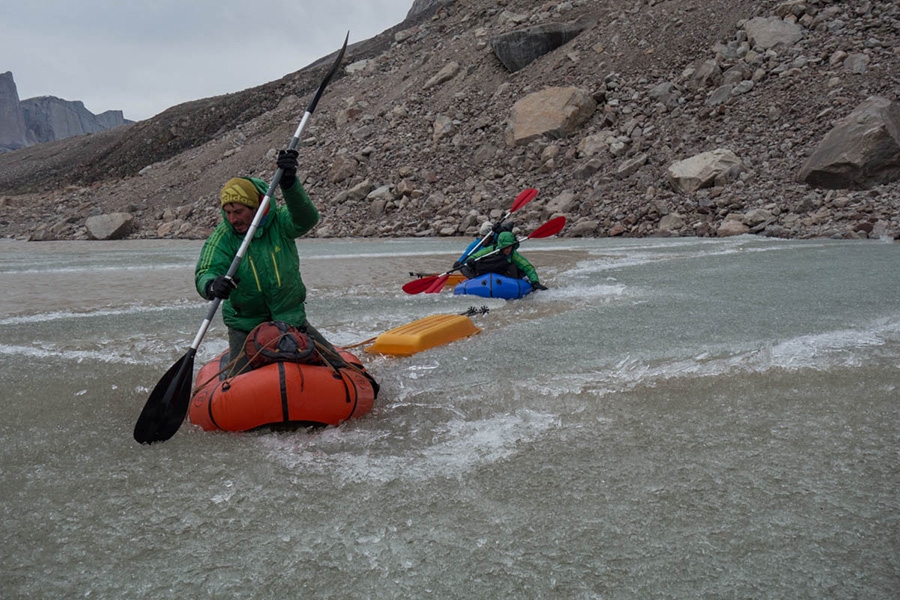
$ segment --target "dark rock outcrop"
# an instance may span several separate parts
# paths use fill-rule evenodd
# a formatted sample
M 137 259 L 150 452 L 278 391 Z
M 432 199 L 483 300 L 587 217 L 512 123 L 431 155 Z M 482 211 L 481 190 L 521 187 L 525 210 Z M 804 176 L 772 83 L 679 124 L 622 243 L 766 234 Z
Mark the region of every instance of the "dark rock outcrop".
M 535 60 L 570 41 L 576 37 L 585 29 L 585 25 L 550 23 L 545 25 L 541 25 L 513 31 L 499 35 L 491 39 L 491 45 L 495 54 L 504 66 L 511 72 L 519 71 Z

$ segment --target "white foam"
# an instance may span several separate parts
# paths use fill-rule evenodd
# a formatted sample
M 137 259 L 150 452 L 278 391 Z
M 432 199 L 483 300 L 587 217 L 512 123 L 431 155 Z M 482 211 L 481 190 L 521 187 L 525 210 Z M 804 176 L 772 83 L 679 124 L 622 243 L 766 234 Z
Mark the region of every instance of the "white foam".
M 657 382 L 680 377 L 711 377 L 743 372 L 763 373 L 773 369 L 797 370 L 802 369 L 826 370 L 836 367 L 856 367 L 864 365 L 872 356 L 871 347 L 893 345 L 900 360 L 900 320 L 881 320 L 863 328 L 839 330 L 789 339 L 752 350 L 717 355 L 706 350 L 690 358 L 678 358 L 649 361 L 637 357 L 627 356 L 609 368 L 600 368 L 584 373 L 541 375 L 515 383 L 523 389 L 535 390 L 545 396 L 556 398 L 572 394 L 586 393 L 602 397 L 610 393 L 629 390 L 639 385 L 652 385 Z
M 419 481 L 435 478 L 457 478 L 482 466 L 508 458 L 516 453 L 520 444 L 536 439 L 557 422 L 557 416 L 522 409 L 514 414 L 497 415 L 487 419 L 472 421 L 456 418 L 443 423 L 429 437 L 436 441 L 424 446 L 408 446 L 405 455 L 380 455 L 369 449 L 382 437 L 390 434 L 383 432 L 352 430 L 346 426 L 309 435 L 260 437 L 260 443 L 267 447 L 272 459 L 298 471 L 315 471 L 320 474 L 332 474 L 344 483 L 380 481 L 387 482 L 396 480 Z M 333 443 L 358 448 L 355 452 L 341 451 L 329 454 L 328 449 Z
M 22 269 L 17 269 L 14 267 L 5 266 L 0 273 L 5 274 L 14 274 L 18 275 L 37 274 L 79 273 L 88 272 L 123 271 L 144 271 L 151 272 L 167 270 L 186 269 L 194 267 L 194 263 L 185 263 L 183 264 L 151 265 L 133 265 L 127 266 L 117 265 L 87 264 L 63 267 L 57 266 L 43 268 L 41 267 L 30 267 Z
M 772 360 L 781 366 L 794 368 L 809 367 L 816 367 L 823 362 L 835 362 L 828 359 L 836 359 L 839 364 L 849 365 L 857 363 L 852 350 L 884 345 L 891 338 L 895 338 L 900 332 L 900 323 L 883 323 L 864 329 L 855 329 L 837 330 L 814 335 L 802 336 L 775 344 L 770 351 Z
M 0 326 L 48 322 L 60 320 L 65 320 L 129 315 L 144 313 L 162 312 L 187 306 L 196 306 L 199 302 L 184 299 L 179 303 L 160 306 L 133 305 L 128 307 L 116 309 L 103 309 L 85 312 L 65 311 L 60 311 L 30 315 L 8 317 L 0 319 Z
M 0 344 L 0 355 L 41 359 L 59 359 L 72 362 L 80 363 L 86 360 L 105 363 L 139 365 L 148 361 L 138 360 L 133 356 L 112 354 L 108 351 L 98 351 L 44 348 L 32 346 L 17 346 Z
M 549 293 L 553 299 L 603 300 L 622 297 L 628 294 L 628 288 L 623 284 L 605 284 L 582 286 L 576 283 L 560 288 L 552 288 Z
M 688 238 L 681 242 L 670 241 L 613 247 L 606 249 L 591 249 L 590 254 L 598 257 L 587 260 L 579 261 L 574 268 L 565 271 L 565 277 L 583 277 L 606 271 L 620 269 L 654 263 L 690 259 L 705 259 L 710 257 L 725 256 L 746 252 L 750 253 L 796 251 L 826 246 L 824 243 L 815 243 L 799 244 L 795 243 L 773 244 L 768 240 L 761 242 L 755 238 L 743 238 L 739 236 L 723 240 L 713 241 Z M 767 244 L 758 246 L 757 242 Z

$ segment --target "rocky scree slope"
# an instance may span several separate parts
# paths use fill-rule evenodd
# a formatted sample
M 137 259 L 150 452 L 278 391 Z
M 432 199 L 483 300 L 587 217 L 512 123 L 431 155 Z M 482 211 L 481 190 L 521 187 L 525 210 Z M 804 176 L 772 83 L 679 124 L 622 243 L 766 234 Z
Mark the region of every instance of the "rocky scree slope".
M 746 231 L 784 237 L 892 237 L 900 234 L 900 185 L 895 181 L 858 189 L 820 190 L 796 181 L 800 166 L 835 123 L 872 95 L 897 102 L 900 86 L 900 7 L 893 1 L 646 0 L 639 2 L 568 0 L 538 4 L 516 0 L 445 1 L 349 51 L 345 73 L 330 86 L 307 129 L 301 155 L 301 176 L 323 215 L 314 236 L 394 236 L 473 235 L 480 221 L 498 216 L 524 187 L 538 187 L 541 195 L 515 216 L 524 232 L 556 213 L 570 219 L 562 235 L 724 235 Z M 127 237 L 204 237 L 220 218 L 216 198 L 221 184 L 233 175 L 272 176 L 275 151 L 286 144 L 328 61 L 329 57 L 267 86 L 175 107 L 150 120 L 108 132 L 38 146 L 0 156 L 0 235 L 34 239 L 87 239 L 86 219 L 104 213 L 127 213 Z M 512 147 L 507 140 L 513 106 L 525 97 L 554 87 L 574 87 L 587 93 L 597 105 L 590 118 L 569 130 Z M 575 23 L 584 29 L 574 39 L 511 74 L 492 52 L 491 40 L 499 34 L 550 23 Z M 675 191 L 666 173 L 674 162 L 717 149 L 729 149 L 742 165 L 714 186 L 689 193 Z M 754 17 L 776 17 L 801 29 L 798 41 L 763 49 L 749 42 L 746 25 Z M 734 84 L 729 94 L 718 93 L 726 80 Z

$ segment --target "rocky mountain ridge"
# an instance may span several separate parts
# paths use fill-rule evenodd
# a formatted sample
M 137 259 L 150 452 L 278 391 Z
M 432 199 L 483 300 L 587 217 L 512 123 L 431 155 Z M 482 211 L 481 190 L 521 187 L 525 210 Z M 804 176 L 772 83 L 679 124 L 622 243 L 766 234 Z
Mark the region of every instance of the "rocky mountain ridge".
M 565 214 L 570 221 L 562 235 L 730 235 L 747 232 L 784 237 L 895 237 L 900 235 L 900 191 L 895 113 L 900 89 L 900 9 L 894 1 L 646 0 L 625 5 L 611 0 L 560 0 L 537 4 L 522 0 L 417 0 L 406 22 L 350 48 L 343 75 L 330 85 L 307 129 L 301 154 L 301 178 L 324 216 L 312 236 L 417 236 L 473 234 L 481 220 L 496 218 L 525 186 L 541 189 L 539 197 L 516 215 L 519 226 L 528 231 L 554 214 Z M 322 60 L 267 86 L 175 107 L 150 120 L 115 130 L 0 155 L 0 235 L 28 239 L 84 239 L 97 236 L 86 224 L 102 220 L 108 235 L 134 237 L 204 237 L 220 218 L 216 199 L 219 186 L 233 175 L 272 176 L 274 152 L 286 144 L 329 59 Z M 879 160 L 886 164 L 854 166 L 859 173 L 875 173 L 835 189 L 797 179 L 831 131 L 873 97 L 884 104 Z M 515 33 L 521 41 L 535 29 L 579 32 L 512 72 L 498 56 L 498 40 Z M 683 170 L 713 155 L 726 163 L 704 163 L 714 174 L 700 178 Z
M 70 101 L 52 96 L 44 96 L 20 100 L 12 72 L 0 73 L 0 152 L 11 151 L 38 144 L 111 129 L 132 122 L 125 119 L 122 110 L 111 110 L 98 114 L 91 113 L 81 101 Z

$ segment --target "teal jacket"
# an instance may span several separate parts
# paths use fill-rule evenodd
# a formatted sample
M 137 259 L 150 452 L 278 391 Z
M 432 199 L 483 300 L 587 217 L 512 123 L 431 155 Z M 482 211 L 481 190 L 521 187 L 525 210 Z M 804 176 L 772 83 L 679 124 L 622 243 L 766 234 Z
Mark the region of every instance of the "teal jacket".
M 248 332 L 261 323 L 272 320 L 280 320 L 299 327 L 306 322 L 305 306 L 306 290 L 299 269 L 299 258 L 295 240 L 313 228 L 319 220 L 319 213 L 298 179 L 291 188 L 283 192 L 286 206 L 275 206 L 275 197 L 271 198 L 269 205 L 239 266 L 235 276 L 237 287 L 223 303 L 222 312 L 225 324 L 232 329 Z M 236 234 L 222 210 L 223 219 L 204 244 L 195 269 L 195 285 L 199 294 L 206 299 L 206 288 L 216 277 L 226 274 L 244 238 L 243 234 Z M 265 181 L 247 177 L 263 195 L 269 187 Z

